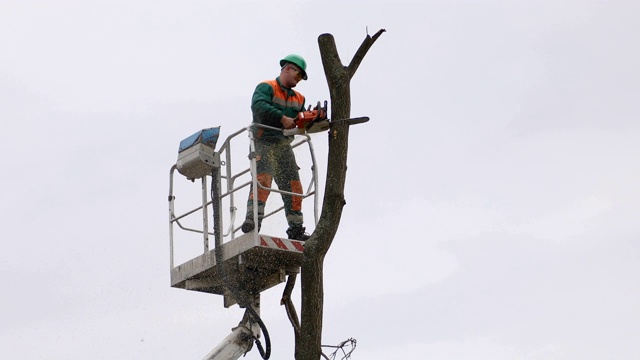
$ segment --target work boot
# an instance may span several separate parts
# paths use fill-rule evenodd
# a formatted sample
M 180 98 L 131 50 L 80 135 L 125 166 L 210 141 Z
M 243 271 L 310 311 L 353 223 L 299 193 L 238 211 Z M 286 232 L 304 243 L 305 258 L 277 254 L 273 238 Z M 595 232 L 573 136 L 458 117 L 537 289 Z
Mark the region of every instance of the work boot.
M 247 233 L 253 231 L 255 227 L 255 224 L 253 220 L 254 219 L 248 218 L 243 222 L 241 229 L 243 233 Z M 261 226 L 260 222 L 259 221 L 258 227 L 258 231 L 260 230 Z
M 302 241 L 306 241 L 310 236 L 309 234 L 305 233 L 305 228 L 301 226 L 298 226 L 294 227 L 290 227 L 287 231 L 288 238 L 290 239 Z

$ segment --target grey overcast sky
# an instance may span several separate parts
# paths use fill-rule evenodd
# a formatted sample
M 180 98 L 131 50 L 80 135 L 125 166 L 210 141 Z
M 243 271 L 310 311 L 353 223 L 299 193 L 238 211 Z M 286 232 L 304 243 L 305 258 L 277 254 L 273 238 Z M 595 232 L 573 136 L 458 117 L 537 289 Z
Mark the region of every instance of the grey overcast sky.
M 221 126 L 223 138 L 250 122 L 250 96 L 257 82 L 277 76 L 279 58 L 294 52 L 307 58 L 309 79 L 296 87 L 312 102 L 329 98 L 316 39 L 323 33 L 333 33 L 344 64 L 349 61 L 368 32 L 387 29 L 367 55 L 352 82 L 352 116 L 369 115 L 371 122 L 352 128 L 344 215 L 325 268 L 325 321 L 323 344 L 334 344 L 353 336 L 359 344 L 351 359 L 487 359 L 640 359 L 640 112 L 637 107 L 640 96 L 640 1 L 361 1 L 67 1 L 0 0 L 0 147 L 4 159 L 0 178 L 2 246 L 0 265 L 0 359 L 201 359 L 237 324 L 243 312 L 235 306 L 225 310 L 218 296 L 170 288 L 167 201 L 169 168 L 176 160 L 179 141 L 201 128 Z M 262 314 L 273 338 L 273 359 L 293 359 L 293 334 L 279 300 L 283 285 L 262 294 Z M 327 145 L 325 135 L 313 135 L 322 173 L 326 165 Z M 285 235 L 281 218 L 264 225 L 271 235 Z M 304 204 L 309 230 L 314 229 L 308 202 Z M 245 359 L 260 359 L 255 348 Z M 309 179 L 309 168 L 302 166 L 303 178 Z M 179 245 L 198 248 L 189 239 Z

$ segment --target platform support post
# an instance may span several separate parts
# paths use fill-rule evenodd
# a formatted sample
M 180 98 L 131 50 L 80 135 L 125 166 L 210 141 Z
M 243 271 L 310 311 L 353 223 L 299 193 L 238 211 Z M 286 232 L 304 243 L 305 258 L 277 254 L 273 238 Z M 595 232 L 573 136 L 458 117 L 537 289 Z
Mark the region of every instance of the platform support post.
M 207 177 L 203 176 L 201 181 L 202 183 L 202 201 L 203 207 L 202 205 L 203 217 L 203 229 L 204 251 L 205 253 L 209 251 L 209 241 L 208 210 L 206 205 L 208 201 L 207 194 L 208 189 L 207 188 Z
M 223 241 L 222 236 L 222 229 L 221 196 L 220 198 L 221 190 L 221 184 L 220 153 L 214 153 L 214 163 L 217 165 L 212 168 L 212 200 L 213 216 L 214 220 L 213 225 L 213 230 L 215 241 L 215 246 L 216 248 L 222 245 Z

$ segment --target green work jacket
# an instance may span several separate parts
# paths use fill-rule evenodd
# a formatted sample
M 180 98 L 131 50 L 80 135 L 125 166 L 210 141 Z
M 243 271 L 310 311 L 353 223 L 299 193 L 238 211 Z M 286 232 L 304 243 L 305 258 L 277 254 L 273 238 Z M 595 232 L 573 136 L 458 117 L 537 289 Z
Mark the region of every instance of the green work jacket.
M 279 76 L 277 79 L 265 81 L 257 85 L 252 97 L 251 107 L 253 115 L 253 122 L 281 129 L 283 128 L 281 121 L 283 115 L 294 118 L 296 118 L 300 111 L 304 111 L 305 101 L 305 97 L 297 91 L 282 86 Z M 286 136 L 279 130 L 274 130 L 254 127 L 254 132 L 255 138 L 264 141 L 273 142 L 288 141 L 292 141 L 292 136 Z

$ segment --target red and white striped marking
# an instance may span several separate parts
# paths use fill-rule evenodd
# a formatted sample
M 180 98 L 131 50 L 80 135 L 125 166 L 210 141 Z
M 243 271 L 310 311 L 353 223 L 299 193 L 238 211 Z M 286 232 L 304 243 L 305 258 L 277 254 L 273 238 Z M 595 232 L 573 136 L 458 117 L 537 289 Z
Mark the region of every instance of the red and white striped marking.
M 275 248 L 283 250 L 298 252 L 303 252 L 304 250 L 303 242 L 298 241 L 296 240 L 284 239 L 262 235 L 260 235 L 260 244 L 262 247 Z

